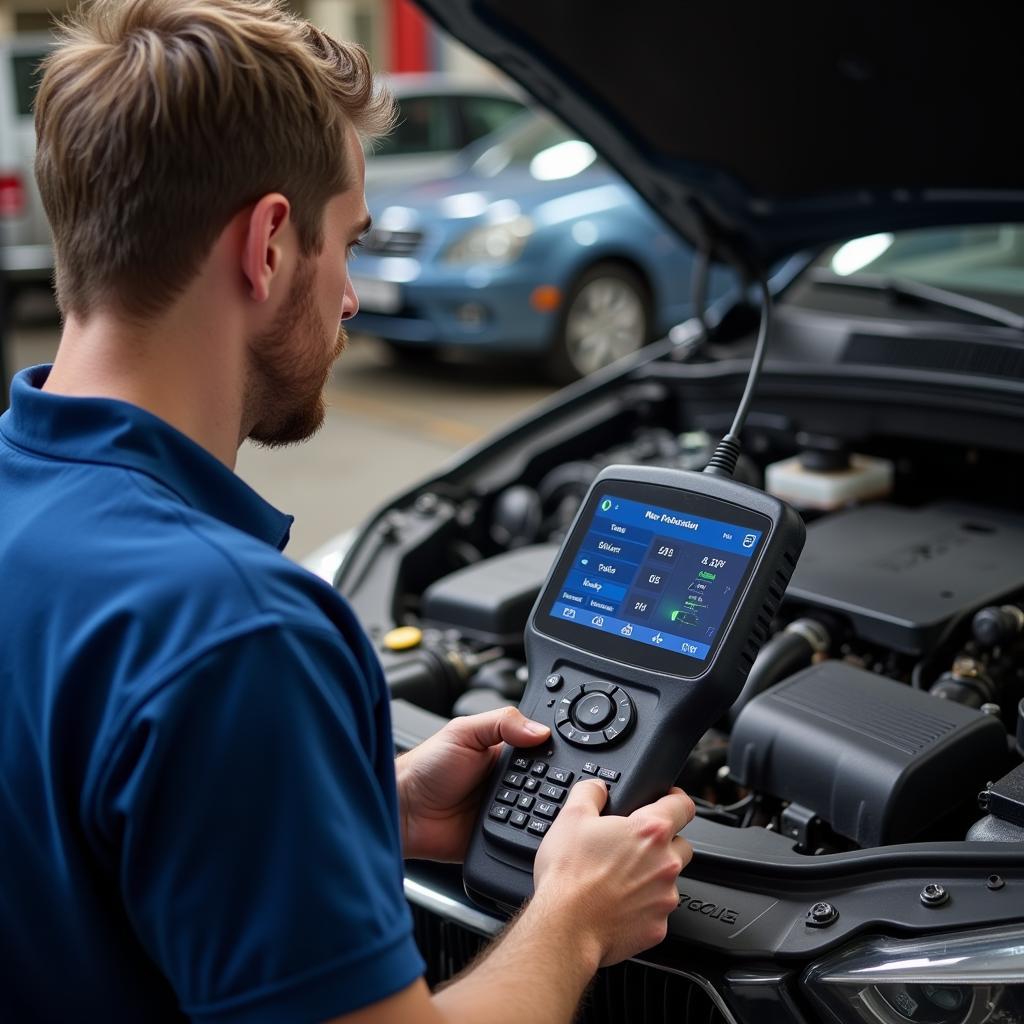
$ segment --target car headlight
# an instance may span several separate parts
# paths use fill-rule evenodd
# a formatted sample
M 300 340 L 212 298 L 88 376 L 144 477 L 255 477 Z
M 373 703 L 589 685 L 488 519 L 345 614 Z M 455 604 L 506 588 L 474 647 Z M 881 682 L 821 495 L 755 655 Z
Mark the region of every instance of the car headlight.
M 444 257 L 446 262 L 469 264 L 490 264 L 494 265 L 511 263 L 519 257 L 526 242 L 535 229 L 529 217 L 519 216 L 511 220 L 477 227 L 469 231 L 451 245 Z
M 901 941 L 876 936 L 810 967 L 803 978 L 807 993 L 828 1014 L 827 1021 L 873 1024 L 1024 1024 L 1024 927 L 1019 925 L 931 937 L 925 940 Z

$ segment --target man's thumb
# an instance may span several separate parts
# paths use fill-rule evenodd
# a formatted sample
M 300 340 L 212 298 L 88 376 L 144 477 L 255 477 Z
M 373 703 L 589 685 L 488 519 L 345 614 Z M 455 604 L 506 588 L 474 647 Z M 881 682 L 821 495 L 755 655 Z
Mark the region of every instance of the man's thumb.
M 576 783 L 570 791 L 565 806 L 566 810 L 575 807 L 584 813 L 591 812 L 599 815 L 607 802 L 608 792 L 606 784 L 596 779 L 585 779 Z

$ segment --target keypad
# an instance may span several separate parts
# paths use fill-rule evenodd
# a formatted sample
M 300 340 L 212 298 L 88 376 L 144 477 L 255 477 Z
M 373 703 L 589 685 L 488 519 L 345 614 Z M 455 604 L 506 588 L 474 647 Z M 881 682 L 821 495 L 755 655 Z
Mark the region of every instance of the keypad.
M 538 838 L 542 837 L 556 817 L 568 793 L 568 788 L 576 777 L 575 771 L 532 758 L 527 754 L 514 754 L 509 763 L 513 769 L 505 773 L 488 812 L 489 819 Z M 618 781 L 622 774 L 618 770 L 602 768 L 597 762 L 588 761 L 583 764 L 581 770 L 584 775 L 596 776 L 609 783 Z

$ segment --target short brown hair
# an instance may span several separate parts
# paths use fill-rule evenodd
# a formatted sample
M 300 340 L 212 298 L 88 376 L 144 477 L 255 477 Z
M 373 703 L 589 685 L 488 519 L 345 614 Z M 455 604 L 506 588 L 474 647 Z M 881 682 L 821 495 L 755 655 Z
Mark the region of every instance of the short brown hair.
M 358 46 L 339 42 L 283 9 L 280 0 L 92 0 L 63 26 L 60 45 L 47 61 L 36 101 L 36 174 L 54 238 L 58 300 L 64 312 L 84 317 L 101 305 L 144 320 L 166 308 L 195 275 L 223 227 L 248 204 L 275 190 L 287 195 L 303 252 L 320 250 L 325 202 L 353 184 L 346 160 L 346 132 L 350 123 L 364 140 L 387 132 L 394 120 L 394 101 L 375 84 L 366 53 Z

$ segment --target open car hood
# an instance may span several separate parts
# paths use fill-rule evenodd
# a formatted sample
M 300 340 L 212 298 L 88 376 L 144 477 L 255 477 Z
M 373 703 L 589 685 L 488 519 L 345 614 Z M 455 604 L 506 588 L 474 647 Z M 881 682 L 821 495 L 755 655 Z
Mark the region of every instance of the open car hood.
M 1024 165 L 1015 154 L 1024 71 L 1020 54 L 1024 9 L 1021 5 L 941 6 L 886 0 L 752 4 L 654 0 L 608 5 L 583 0 L 417 0 L 448 31 L 507 72 L 542 103 L 588 138 L 672 226 L 692 241 L 711 245 L 716 255 L 760 272 L 782 257 L 847 237 L 929 225 L 1024 220 Z

